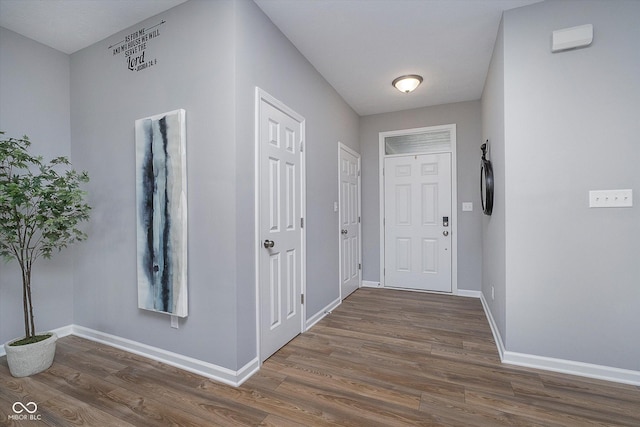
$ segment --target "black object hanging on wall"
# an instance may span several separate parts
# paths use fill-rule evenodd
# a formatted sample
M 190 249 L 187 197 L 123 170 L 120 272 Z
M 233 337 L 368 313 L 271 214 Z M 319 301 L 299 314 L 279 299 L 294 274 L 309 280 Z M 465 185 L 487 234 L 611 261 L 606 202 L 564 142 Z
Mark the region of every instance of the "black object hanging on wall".
M 487 215 L 491 215 L 493 209 L 494 181 L 493 170 L 491 161 L 486 158 L 488 140 L 481 145 L 482 155 L 482 161 L 480 179 L 481 200 L 484 214 Z

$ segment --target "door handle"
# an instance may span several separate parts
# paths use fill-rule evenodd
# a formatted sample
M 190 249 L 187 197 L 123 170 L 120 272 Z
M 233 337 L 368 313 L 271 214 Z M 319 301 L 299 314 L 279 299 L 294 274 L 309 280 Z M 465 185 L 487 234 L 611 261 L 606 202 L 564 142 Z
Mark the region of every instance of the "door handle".
M 447 231 L 443 231 L 443 234 L 445 237 L 449 235 L 449 232 Z
M 270 240 L 265 240 L 263 244 L 264 247 L 268 249 L 271 248 L 273 248 L 275 244 L 274 241 Z
M 345 235 L 349 232 L 345 229 L 342 229 L 341 232 L 341 234 Z

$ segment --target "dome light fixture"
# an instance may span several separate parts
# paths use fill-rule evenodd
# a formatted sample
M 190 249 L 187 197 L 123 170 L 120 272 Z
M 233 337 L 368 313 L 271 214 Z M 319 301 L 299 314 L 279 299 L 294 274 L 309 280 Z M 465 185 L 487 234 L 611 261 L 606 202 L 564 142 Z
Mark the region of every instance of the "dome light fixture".
M 411 92 L 414 90 L 422 83 L 423 79 L 420 75 L 414 75 L 407 75 L 401 76 L 393 80 L 392 85 L 397 89 L 402 92 L 407 93 Z

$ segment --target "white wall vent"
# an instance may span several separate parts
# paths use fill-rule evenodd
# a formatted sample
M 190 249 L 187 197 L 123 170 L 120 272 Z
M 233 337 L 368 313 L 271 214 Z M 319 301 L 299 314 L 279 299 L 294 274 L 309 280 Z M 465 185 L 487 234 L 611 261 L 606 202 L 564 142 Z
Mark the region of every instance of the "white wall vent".
M 587 24 L 579 26 L 553 31 L 552 36 L 552 52 L 556 52 L 588 46 L 593 42 L 593 24 Z

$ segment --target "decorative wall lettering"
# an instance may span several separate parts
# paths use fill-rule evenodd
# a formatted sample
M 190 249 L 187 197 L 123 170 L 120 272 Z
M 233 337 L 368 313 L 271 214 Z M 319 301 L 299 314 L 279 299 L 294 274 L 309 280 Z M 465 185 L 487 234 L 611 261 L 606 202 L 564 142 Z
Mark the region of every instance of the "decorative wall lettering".
M 167 22 L 163 19 L 161 22 L 151 27 L 142 27 L 126 35 L 124 39 L 107 47 L 112 52 L 112 56 L 123 56 L 128 70 L 138 72 L 152 67 L 157 64 L 157 58 L 151 58 L 146 54 L 149 44 L 154 42 L 160 35 L 160 26 Z

